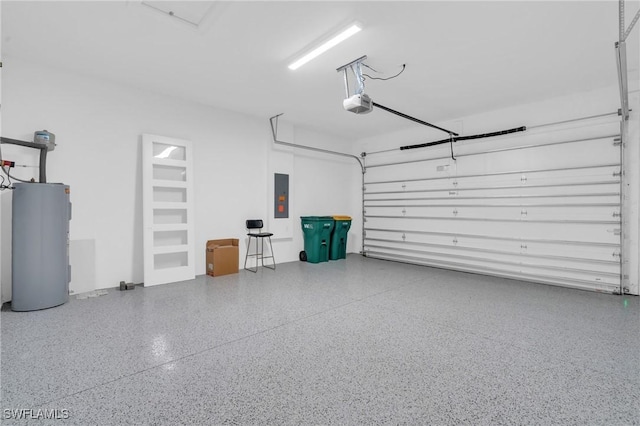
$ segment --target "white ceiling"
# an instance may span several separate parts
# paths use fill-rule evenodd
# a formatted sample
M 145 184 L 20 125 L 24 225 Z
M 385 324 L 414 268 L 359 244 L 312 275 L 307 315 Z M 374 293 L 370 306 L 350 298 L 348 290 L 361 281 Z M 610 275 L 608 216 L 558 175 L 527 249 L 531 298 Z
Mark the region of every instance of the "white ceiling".
M 407 70 L 396 79 L 385 81 L 366 80 L 366 92 L 377 102 L 434 124 L 474 113 L 617 84 L 614 44 L 618 35 L 617 1 L 522 1 L 518 2 L 394 1 L 215 2 L 197 28 L 134 1 L 60 2 L 2 1 L 2 53 L 7 67 L 11 57 L 21 58 L 264 118 L 283 112 L 289 122 L 350 138 L 372 135 L 417 125 L 379 110 L 363 116 L 343 111 L 344 83 L 336 68 L 363 55 L 368 55 L 367 63 L 388 76 L 397 73 L 404 62 Z M 364 31 L 294 72 L 286 68 L 292 58 L 329 34 L 356 20 L 363 24 Z M 628 3 L 628 23 L 637 9 L 638 1 Z M 635 51 L 640 28 L 632 33 Z M 637 52 L 630 52 L 637 73 Z

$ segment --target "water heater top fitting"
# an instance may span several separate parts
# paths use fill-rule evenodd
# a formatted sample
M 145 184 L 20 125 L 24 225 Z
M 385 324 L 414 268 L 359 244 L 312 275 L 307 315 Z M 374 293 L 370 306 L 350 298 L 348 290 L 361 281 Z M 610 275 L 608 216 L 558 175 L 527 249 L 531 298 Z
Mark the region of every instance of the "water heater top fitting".
M 55 134 L 51 133 L 46 130 L 36 131 L 34 134 L 34 143 L 42 144 L 43 145 L 47 145 L 47 151 L 53 151 L 55 148 Z

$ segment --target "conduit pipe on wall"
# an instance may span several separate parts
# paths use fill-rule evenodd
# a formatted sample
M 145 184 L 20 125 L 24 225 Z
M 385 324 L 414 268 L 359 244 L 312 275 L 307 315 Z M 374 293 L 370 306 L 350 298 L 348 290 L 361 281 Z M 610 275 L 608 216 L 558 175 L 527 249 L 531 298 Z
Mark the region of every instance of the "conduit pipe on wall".
M 354 155 L 340 152 L 307 146 L 277 140 L 277 119 L 284 114 L 282 113 L 277 115 L 270 118 L 270 120 L 274 143 L 291 147 L 303 149 L 310 150 L 323 153 L 348 157 L 355 159 L 359 164 L 361 168 L 362 173 L 365 173 L 365 168 L 360 158 Z M 274 126 L 274 119 L 276 124 Z
M 362 160 L 355 155 L 329 150 L 292 143 L 278 140 L 277 137 L 277 121 L 279 117 L 283 115 L 283 112 L 274 116 L 270 117 L 270 122 L 272 133 L 274 143 L 285 146 L 302 149 L 333 155 L 351 158 L 355 159 L 358 163 L 361 169 L 362 179 L 362 188 L 364 188 L 364 176 L 366 172 L 366 169 Z M 361 242 L 362 240 L 361 249 L 361 253 L 364 253 L 364 196 L 362 201 L 361 218 L 362 225 Z

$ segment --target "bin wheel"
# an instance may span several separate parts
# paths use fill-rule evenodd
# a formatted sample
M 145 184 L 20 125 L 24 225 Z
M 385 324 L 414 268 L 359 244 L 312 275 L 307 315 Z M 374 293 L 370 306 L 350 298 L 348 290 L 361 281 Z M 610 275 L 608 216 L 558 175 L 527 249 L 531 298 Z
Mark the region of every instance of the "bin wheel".
M 305 251 L 304 250 L 299 253 L 299 257 L 300 261 L 307 261 L 307 255 Z

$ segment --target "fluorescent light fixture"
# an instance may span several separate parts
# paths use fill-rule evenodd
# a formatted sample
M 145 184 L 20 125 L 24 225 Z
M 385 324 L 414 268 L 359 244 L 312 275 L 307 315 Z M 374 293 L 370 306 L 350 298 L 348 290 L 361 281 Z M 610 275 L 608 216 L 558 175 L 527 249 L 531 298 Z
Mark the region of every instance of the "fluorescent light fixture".
M 292 70 L 296 70 L 296 69 L 320 55 L 358 32 L 362 29 L 359 25 L 354 24 L 339 34 L 324 43 L 310 52 L 306 54 L 289 65 L 288 68 Z

